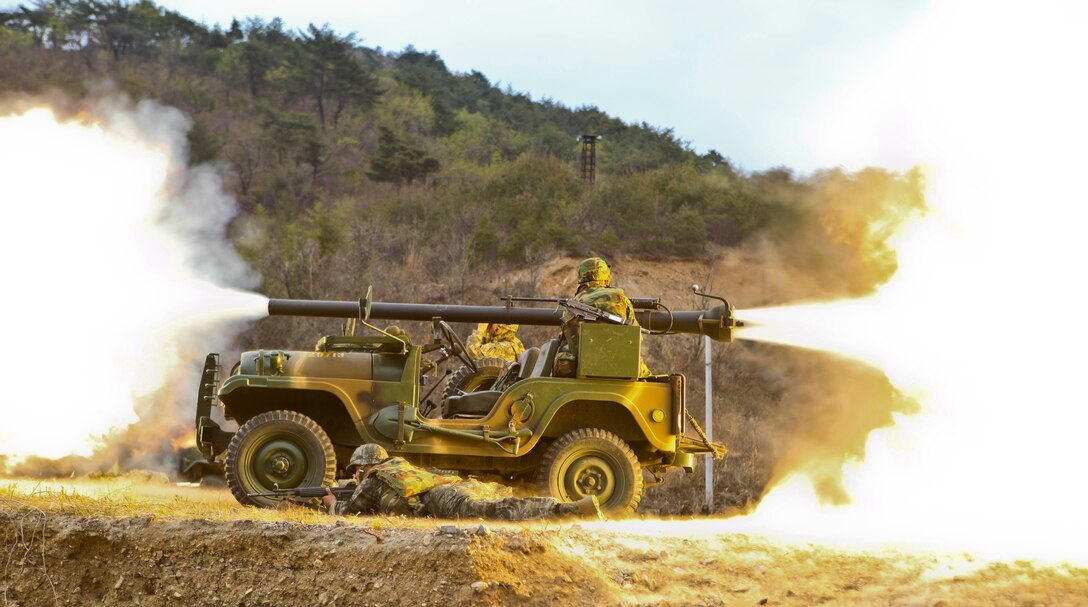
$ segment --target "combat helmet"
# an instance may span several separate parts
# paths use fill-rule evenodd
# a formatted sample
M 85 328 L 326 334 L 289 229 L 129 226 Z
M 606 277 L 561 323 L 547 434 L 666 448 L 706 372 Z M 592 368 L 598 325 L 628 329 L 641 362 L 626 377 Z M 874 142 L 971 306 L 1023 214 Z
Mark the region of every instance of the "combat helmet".
M 349 470 L 356 466 L 363 466 L 376 464 L 390 457 L 387 452 L 382 446 L 375 444 L 363 444 L 354 451 L 348 465 Z
M 578 278 L 579 284 L 583 284 L 591 282 L 601 283 L 607 287 L 611 281 L 611 271 L 608 265 L 602 258 L 594 257 L 585 259 L 581 262 L 578 268 Z
M 402 328 L 396 325 L 392 325 L 386 328 L 385 333 L 398 339 L 411 346 L 411 339 L 407 332 Z
M 495 323 L 495 334 L 506 332 L 511 333 L 516 333 L 519 328 L 519 324 L 507 324 Z

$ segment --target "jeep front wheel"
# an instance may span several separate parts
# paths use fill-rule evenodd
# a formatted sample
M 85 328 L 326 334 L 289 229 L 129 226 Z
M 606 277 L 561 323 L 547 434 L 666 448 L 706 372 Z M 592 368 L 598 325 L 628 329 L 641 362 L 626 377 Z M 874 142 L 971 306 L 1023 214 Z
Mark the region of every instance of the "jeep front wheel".
M 274 508 L 281 500 L 270 497 L 248 497 L 247 494 L 273 492 L 276 488 L 285 489 L 300 487 L 331 486 L 335 481 L 336 459 L 332 444 L 325 431 L 312 419 L 295 411 L 277 410 L 260 414 L 246 422 L 233 437 L 227 449 L 225 465 L 225 479 L 233 495 L 241 504 Z
M 544 495 L 570 502 L 576 501 L 590 495 L 597 495 L 602 511 L 613 516 L 633 514 L 639 503 L 643 488 L 643 481 L 640 466 L 632 450 L 623 439 L 608 431 L 596 428 L 582 428 L 563 435 L 548 447 L 543 456 L 537 475 L 539 489 Z

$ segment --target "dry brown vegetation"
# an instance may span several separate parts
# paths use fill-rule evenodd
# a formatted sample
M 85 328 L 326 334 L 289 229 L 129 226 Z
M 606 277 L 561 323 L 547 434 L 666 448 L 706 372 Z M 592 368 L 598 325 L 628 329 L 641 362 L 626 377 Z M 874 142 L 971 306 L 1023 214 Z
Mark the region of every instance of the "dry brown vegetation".
M 263 510 L 238 506 L 227 492 L 121 477 L 88 481 L 10 481 L 0 486 L 0 601 L 5 605 L 511 605 L 816 605 L 1088 605 L 1088 570 L 1063 565 L 973 562 L 969 556 L 936 556 L 891 551 L 867 552 L 775 543 L 767 539 L 720 531 L 692 532 L 682 519 L 587 523 L 496 524 L 379 517 L 336 519 L 307 509 Z

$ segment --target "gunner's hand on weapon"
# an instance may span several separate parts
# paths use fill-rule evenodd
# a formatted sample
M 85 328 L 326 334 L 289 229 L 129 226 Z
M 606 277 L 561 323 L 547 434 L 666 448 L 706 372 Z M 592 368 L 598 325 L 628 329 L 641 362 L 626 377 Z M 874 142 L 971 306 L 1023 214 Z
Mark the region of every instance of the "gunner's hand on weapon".
M 332 492 L 331 488 L 326 487 L 326 493 L 321 499 L 324 506 L 331 511 L 338 500 Z

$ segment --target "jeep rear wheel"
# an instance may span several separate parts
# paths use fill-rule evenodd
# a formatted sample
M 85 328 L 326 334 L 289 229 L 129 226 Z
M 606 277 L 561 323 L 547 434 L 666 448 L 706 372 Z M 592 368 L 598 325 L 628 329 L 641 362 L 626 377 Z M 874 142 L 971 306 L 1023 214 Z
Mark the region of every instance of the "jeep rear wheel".
M 234 496 L 241 504 L 274 508 L 281 500 L 269 497 L 248 497 L 247 494 L 272 492 L 277 488 L 284 489 L 300 487 L 329 486 L 335 481 L 336 459 L 332 444 L 325 431 L 312 419 L 295 411 L 278 410 L 260 414 L 246 422 L 233 437 L 227 449 L 225 465 L 225 479 Z
M 640 466 L 633 452 L 624 440 L 612 433 L 599 428 L 582 428 L 565 434 L 549 446 L 545 452 L 537 473 L 538 486 L 542 494 L 570 502 L 576 501 L 590 495 L 597 495 L 602 511 L 613 516 L 633 514 L 639 503 L 643 488 L 643 481 Z

